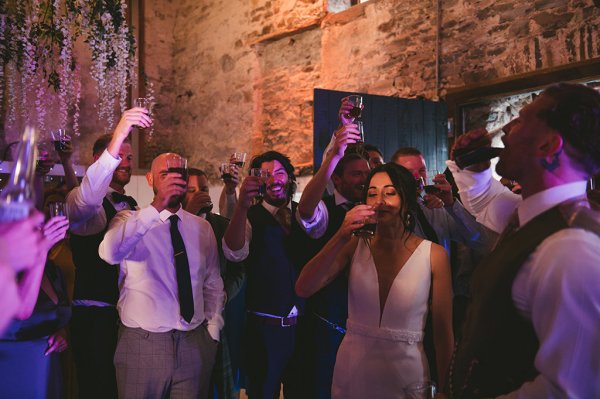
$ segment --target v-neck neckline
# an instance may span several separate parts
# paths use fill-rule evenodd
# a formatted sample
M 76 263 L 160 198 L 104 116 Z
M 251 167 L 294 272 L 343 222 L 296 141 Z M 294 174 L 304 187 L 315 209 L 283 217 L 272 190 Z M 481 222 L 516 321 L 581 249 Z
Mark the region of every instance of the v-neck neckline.
M 381 307 L 381 295 L 380 297 L 381 290 L 377 268 L 375 264 L 375 259 L 372 253 L 370 254 L 372 261 L 372 267 L 374 271 L 377 284 L 377 304 L 378 302 L 380 312 L 379 316 L 378 327 L 381 327 L 381 323 L 386 310 L 387 305 L 389 297 L 389 295 L 397 281 L 399 276 L 405 268 L 405 267 L 412 259 L 419 250 L 419 248 L 427 241 L 423 239 L 421 241 L 403 264 L 394 277 L 394 278 L 387 294 L 383 307 Z

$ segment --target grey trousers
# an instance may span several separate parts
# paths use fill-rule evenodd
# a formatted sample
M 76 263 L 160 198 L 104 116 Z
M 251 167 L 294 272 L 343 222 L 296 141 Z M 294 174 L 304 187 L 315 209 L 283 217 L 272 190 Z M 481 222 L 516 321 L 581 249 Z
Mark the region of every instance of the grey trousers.
M 217 343 L 212 339 L 205 326 L 202 325 L 191 331 L 172 331 L 164 333 L 153 333 L 138 328 L 120 327 L 118 341 L 114 361 L 116 370 L 119 399 L 149 399 L 206 398 L 217 349 Z

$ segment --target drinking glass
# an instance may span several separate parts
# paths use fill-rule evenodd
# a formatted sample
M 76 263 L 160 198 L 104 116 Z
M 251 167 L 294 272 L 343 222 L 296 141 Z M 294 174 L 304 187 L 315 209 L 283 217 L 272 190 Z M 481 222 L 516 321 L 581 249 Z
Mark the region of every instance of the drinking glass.
M 50 218 L 57 216 L 63 216 L 67 217 L 66 207 L 64 202 L 50 202 L 48 205 L 49 212 Z
M 360 139 L 357 140 L 357 144 L 360 143 L 364 143 L 364 126 L 362 121 L 357 121 L 355 122 L 357 125 L 357 130 L 359 131 Z
M 439 171 L 435 169 L 431 169 L 426 172 L 427 176 L 427 180 L 423 186 L 423 190 L 424 190 L 426 194 L 436 194 L 440 192 L 440 189 L 435 186 L 436 183 L 432 180 L 439 174 Z
M 262 183 L 259 187 L 258 189 L 258 193 L 256 197 L 256 198 L 260 198 L 259 199 L 263 197 L 266 191 L 266 186 L 267 180 L 269 176 L 269 171 L 265 169 L 257 168 L 253 168 L 251 169 L 250 170 L 250 176 L 254 176 L 259 177 Z
M 232 163 L 236 165 L 239 169 L 243 169 L 245 162 L 247 153 L 243 152 L 234 152 L 231 158 Z
M 348 101 L 354 106 L 352 110 L 349 111 L 348 116 L 349 118 L 353 118 L 356 119 L 361 117 L 362 110 L 364 106 L 363 104 L 363 100 L 362 96 L 358 95 L 351 95 L 347 97 Z
M 374 214 L 370 216 L 365 218 L 364 225 L 359 228 L 352 231 L 352 234 L 359 237 L 370 238 L 375 234 L 377 224 L 378 216 L 378 212 L 376 209 Z
M 436 393 L 436 386 L 434 382 L 430 381 L 421 381 L 412 383 L 404 388 L 405 397 L 411 399 L 433 399 Z
M 58 152 L 63 152 L 67 150 L 71 142 L 71 136 L 66 133 L 66 130 L 61 128 L 51 132 L 52 141 L 54 145 L 55 150 Z
M 151 108 L 152 104 L 150 100 L 151 99 L 143 98 L 136 98 L 135 101 L 135 107 L 143 108 L 147 110 L 150 115 L 151 112 Z
M 232 177 L 233 165 L 228 162 L 226 163 L 222 163 L 220 167 L 221 177 L 224 180 L 228 179 L 232 179 Z
M 188 172 L 187 159 L 179 156 L 174 156 L 166 160 L 167 166 L 167 173 L 177 173 L 181 175 L 181 178 L 187 182 L 188 178 Z

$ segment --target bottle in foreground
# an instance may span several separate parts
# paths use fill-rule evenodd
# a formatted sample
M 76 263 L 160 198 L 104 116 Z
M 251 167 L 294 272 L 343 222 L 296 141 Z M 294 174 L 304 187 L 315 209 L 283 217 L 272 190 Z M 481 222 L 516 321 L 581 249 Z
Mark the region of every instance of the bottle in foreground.
M 37 132 L 35 128 L 27 126 L 23 134 L 21 142 L 18 147 L 17 154 L 9 180 L 6 186 L 0 194 L 0 223 L 10 222 L 20 220 L 29 216 L 31 210 L 34 206 L 34 186 L 36 154 L 36 138 Z

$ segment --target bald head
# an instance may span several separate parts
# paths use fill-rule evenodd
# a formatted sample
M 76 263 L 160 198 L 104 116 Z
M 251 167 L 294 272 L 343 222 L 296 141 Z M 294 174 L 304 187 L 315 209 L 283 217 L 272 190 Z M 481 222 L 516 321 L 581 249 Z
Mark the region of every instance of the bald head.
M 187 180 L 186 166 L 182 165 L 176 165 L 177 171 L 182 175 L 178 177 L 174 177 L 174 175 L 168 175 L 169 171 L 167 170 L 175 168 L 171 164 L 168 165 L 169 161 L 183 159 L 181 156 L 175 153 L 164 153 L 157 156 L 152 162 L 150 171 L 146 175 L 148 183 L 153 189 L 154 194 L 157 196 L 160 190 L 168 190 L 168 186 L 171 185 L 176 184 L 181 187 L 186 188 L 181 182 L 181 178 Z M 177 207 L 181 202 L 185 194 L 185 190 L 181 195 L 173 195 L 169 200 L 169 207 Z

